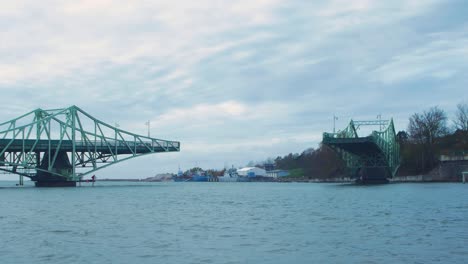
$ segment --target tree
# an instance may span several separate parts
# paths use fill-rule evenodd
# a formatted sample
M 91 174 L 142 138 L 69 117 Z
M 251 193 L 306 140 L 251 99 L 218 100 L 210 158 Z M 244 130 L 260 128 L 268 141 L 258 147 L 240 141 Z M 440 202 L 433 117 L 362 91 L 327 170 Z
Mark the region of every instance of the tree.
M 468 104 L 466 103 L 461 103 L 457 105 L 457 109 L 456 116 L 454 121 L 455 129 L 457 130 L 468 131 Z
M 407 135 L 406 131 L 399 131 L 396 136 L 398 140 L 400 143 L 405 142 L 408 140 L 408 133 Z
M 317 150 L 310 148 L 302 152 L 302 154 L 295 154 L 291 153 L 283 157 L 278 157 L 274 160 L 276 168 L 290 171 L 290 177 L 300 176 L 310 178 L 333 178 L 345 175 L 345 165 L 341 159 L 337 155 L 334 151 L 325 145 L 321 145 Z
M 428 110 L 423 112 L 422 114 L 418 113 L 413 114 L 410 118 L 409 122 L 408 131 L 411 139 L 416 141 L 422 144 L 429 145 L 433 145 L 435 139 L 443 136 L 448 133 L 447 120 L 447 116 L 444 111 L 437 107 L 433 107 Z
M 435 155 L 434 146 L 435 140 L 448 134 L 447 120 L 447 116 L 444 111 L 437 107 L 433 107 L 422 113 L 415 113 L 410 117 L 408 129 L 409 135 L 411 140 L 421 146 L 422 149 L 421 154 L 421 167 L 422 171 L 433 168 L 437 162 Z

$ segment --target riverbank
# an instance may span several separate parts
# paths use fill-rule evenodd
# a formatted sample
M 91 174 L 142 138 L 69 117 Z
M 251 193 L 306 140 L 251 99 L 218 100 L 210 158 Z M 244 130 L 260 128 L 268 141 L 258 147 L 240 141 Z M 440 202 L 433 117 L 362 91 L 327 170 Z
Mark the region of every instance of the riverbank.
M 111 182 L 140 182 L 145 180 L 139 179 L 98 179 L 95 181 Z
M 313 179 L 311 179 L 304 177 L 285 177 L 281 178 L 272 178 L 269 180 L 253 180 L 249 182 L 264 182 L 293 183 L 352 183 L 356 180 L 348 177 L 342 178 Z M 462 183 L 462 179 L 458 177 L 447 178 L 443 178 L 435 177 L 432 175 L 418 175 L 414 176 L 402 176 L 396 177 L 389 179 L 389 183 L 425 183 L 458 182 Z M 107 182 L 157 182 L 153 180 L 142 179 L 100 179 L 96 181 Z M 163 181 L 156 181 L 159 182 L 172 182 L 172 180 L 165 180 Z
M 443 182 L 462 182 L 462 179 L 458 177 L 442 178 L 438 177 L 434 177 L 431 175 L 419 175 L 415 176 L 405 176 L 395 177 L 391 179 L 390 178 L 390 182 L 400 183 L 403 182 L 416 182 L 421 183 L 428 182 L 426 183 Z
M 462 182 L 462 178 L 458 177 L 447 177 L 445 178 L 435 177 L 432 175 L 418 175 L 416 176 L 402 176 L 396 177 L 389 179 L 389 183 L 441 183 L 445 182 L 450 183 Z M 346 178 L 339 178 L 317 179 L 311 179 L 303 177 L 301 178 L 279 178 L 274 181 L 277 182 L 291 182 L 314 183 L 351 183 L 355 181 L 355 179 L 344 177 Z

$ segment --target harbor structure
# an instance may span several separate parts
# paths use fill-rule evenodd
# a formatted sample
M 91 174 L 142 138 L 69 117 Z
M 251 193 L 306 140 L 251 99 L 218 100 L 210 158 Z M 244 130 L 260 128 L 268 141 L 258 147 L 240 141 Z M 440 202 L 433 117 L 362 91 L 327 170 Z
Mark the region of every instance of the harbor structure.
M 438 167 L 435 171 L 434 175 L 432 175 L 432 180 L 441 181 L 447 180 L 450 181 L 460 181 L 464 182 L 468 176 L 468 151 L 462 151 L 458 152 L 441 155 L 439 159 L 440 162 Z
M 247 167 L 239 169 L 238 168 L 237 172 L 239 175 L 240 176 L 253 178 L 254 177 L 266 177 L 267 175 L 266 170 L 261 168 L 253 167 Z
M 272 171 L 267 171 L 267 176 L 269 177 L 278 178 L 282 177 L 286 177 L 290 175 L 289 171 L 285 170 L 270 170 Z

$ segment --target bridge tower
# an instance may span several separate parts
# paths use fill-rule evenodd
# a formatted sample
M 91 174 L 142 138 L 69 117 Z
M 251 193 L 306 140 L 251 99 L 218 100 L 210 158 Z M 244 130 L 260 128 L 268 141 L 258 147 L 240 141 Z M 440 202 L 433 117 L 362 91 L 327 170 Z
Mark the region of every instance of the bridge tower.
M 393 120 L 362 121 L 355 121 L 351 120 L 347 128 L 336 133 L 324 133 L 322 142 L 336 151 L 341 158 L 345 161 L 346 165 L 350 172 L 351 177 L 355 178 L 358 182 L 367 183 L 377 183 L 386 182 L 391 178 L 395 176 L 400 165 L 400 147 L 396 135 Z M 361 126 L 380 126 L 380 131 L 374 131 L 369 135 L 364 137 L 360 137 L 357 132 Z
M 20 185 L 22 177 L 30 177 L 38 187 L 47 186 L 74 186 L 86 176 L 111 165 L 133 158 L 154 153 L 167 152 L 180 152 L 180 142 L 164 140 L 139 135 L 119 129 L 97 119 L 74 105 L 68 108 L 47 110 L 37 109 L 12 120 L 0 124 L 0 170 L 20 175 Z

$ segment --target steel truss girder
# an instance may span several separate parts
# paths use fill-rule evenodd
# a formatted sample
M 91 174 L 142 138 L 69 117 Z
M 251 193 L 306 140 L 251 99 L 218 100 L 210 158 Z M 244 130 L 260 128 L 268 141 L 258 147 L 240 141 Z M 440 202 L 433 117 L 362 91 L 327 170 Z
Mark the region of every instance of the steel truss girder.
M 351 120 L 350 124 L 343 130 L 336 133 L 324 133 L 323 138 L 323 143 L 329 146 L 337 152 L 341 159 L 345 161 L 348 168 L 356 169 L 361 168 L 377 168 L 379 167 L 386 168 L 391 176 L 395 176 L 400 165 L 400 147 L 396 137 L 393 119 L 388 122 L 387 120 L 371 121 L 355 121 Z M 363 125 L 384 125 L 388 127 L 383 131 L 373 131 L 371 135 L 364 138 L 377 146 L 380 152 L 376 153 L 362 153 L 358 155 L 337 146 L 341 143 L 348 142 L 350 138 L 357 142 L 358 139 L 364 139 L 363 137 L 359 137 L 356 129 Z
M 37 172 L 41 171 L 62 177 L 65 181 L 77 181 L 84 176 L 111 165 L 133 158 L 145 155 L 162 152 L 180 152 L 180 142 L 158 139 L 135 134 L 112 126 L 93 117 L 76 106 L 67 108 L 47 110 L 37 109 L 14 119 L 0 124 L 0 170 L 20 174 L 19 170 Z M 57 172 L 58 160 L 60 153 L 65 153 L 71 164 L 70 173 Z M 27 172 L 24 176 L 32 177 L 34 173 Z

